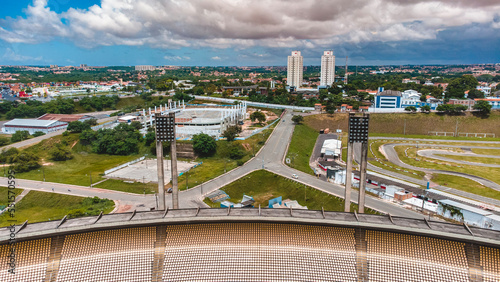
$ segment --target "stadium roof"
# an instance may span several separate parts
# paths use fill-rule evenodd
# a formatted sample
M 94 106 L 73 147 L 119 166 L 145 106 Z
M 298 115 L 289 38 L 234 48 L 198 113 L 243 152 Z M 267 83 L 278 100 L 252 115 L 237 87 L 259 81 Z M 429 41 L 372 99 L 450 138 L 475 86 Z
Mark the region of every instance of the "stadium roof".
M 195 224 L 227 222 L 259 222 L 335 226 L 339 227 L 360 228 L 391 232 L 402 233 L 475 243 L 500 248 L 500 232 L 492 230 L 449 223 L 440 221 L 432 221 L 424 219 L 415 219 L 377 215 L 338 212 L 291 209 L 262 209 L 258 208 L 246 209 L 229 209 L 186 209 L 159 211 L 124 213 L 45 222 L 16 226 L 16 240 L 20 241 L 33 239 L 44 238 L 56 235 L 61 235 L 103 230 L 167 224 Z M 9 228 L 0 228 L 0 244 L 8 242 L 11 234 Z

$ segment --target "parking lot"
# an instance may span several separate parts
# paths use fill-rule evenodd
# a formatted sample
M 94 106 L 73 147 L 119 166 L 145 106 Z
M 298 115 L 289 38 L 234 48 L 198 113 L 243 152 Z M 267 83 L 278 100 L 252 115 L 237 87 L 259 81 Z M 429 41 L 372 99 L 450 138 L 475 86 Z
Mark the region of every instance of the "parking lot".
M 150 182 L 158 182 L 157 171 L 157 159 L 147 159 L 124 168 L 109 174 L 104 177 L 147 183 Z M 179 174 L 188 170 L 198 163 L 190 162 L 178 161 L 177 164 Z M 165 183 L 169 183 L 171 180 L 171 165 L 170 160 L 164 160 L 164 167 Z

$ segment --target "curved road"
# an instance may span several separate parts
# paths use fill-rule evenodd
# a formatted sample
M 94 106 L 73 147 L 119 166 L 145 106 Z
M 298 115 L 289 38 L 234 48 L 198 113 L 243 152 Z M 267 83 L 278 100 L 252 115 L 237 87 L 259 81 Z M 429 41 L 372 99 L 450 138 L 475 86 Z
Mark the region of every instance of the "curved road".
M 394 148 L 396 146 L 416 146 L 416 144 L 407 143 L 409 144 L 386 144 L 381 146 L 383 151 L 384 151 L 386 156 L 390 162 L 398 166 L 410 169 L 427 173 L 438 173 L 458 176 L 461 177 L 465 177 L 475 181 L 490 188 L 500 191 L 500 185 L 490 180 L 484 178 L 469 174 L 451 171 L 444 170 L 430 169 L 412 166 L 405 163 L 401 161 L 397 153 Z M 464 148 L 468 146 L 455 146 L 457 147 Z

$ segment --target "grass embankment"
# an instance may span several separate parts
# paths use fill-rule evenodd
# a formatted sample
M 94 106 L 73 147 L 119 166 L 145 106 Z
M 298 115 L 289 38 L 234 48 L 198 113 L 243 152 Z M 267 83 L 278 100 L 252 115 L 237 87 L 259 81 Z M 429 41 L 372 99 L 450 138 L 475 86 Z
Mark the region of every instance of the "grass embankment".
M 500 165 L 500 159 L 498 158 L 477 157 L 464 156 L 454 155 L 440 154 L 436 154 L 436 156 L 446 157 L 447 158 L 455 160 L 462 161 L 472 162 L 486 164 L 493 164 Z
M 26 149 L 26 150 L 37 154 L 43 161 L 46 165 L 39 169 L 16 174 L 18 178 L 42 181 L 45 173 L 45 181 L 50 182 L 78 185 L 85 186 L 90 186 L 90 174 L 92 178 L 92 184 L 104 179 L 102 175 L 104 171 L 126 162 L 136 159 L 141 156 L 137 155 L 122 156 L 92 153 L 90 149 L 86 146 L 82 146 L 79 142 L 79 134 L 70 134 L 67 136 L 57 136 L 44 140 L 40 143 Z M 64 161 L 53 161 L 49 159 L 49 151 L 58 143 L 64 143 L 71 147 L 71 151 L 73 155 L 72 159 Z
M 16 197 L 20 194 L 22 193 L 23 189 L 19 189 L 17 188 L 13 189 L 9 189 L 6 187 L 0 187 L 0 210 L 6 207 L 9 203 L 10 202 L 8 198 L 13 195 L 15 196 Z M 8 191 L 13 191 L 14 193 L 15 194 L 11 194 L 13 193 Z
M 157 192 L 158 187 L 157 183 L 151 183 L 153 182 L 148 183 L 136 182 L 130 183 L 119 180 L 113 179 L 109 179 L 92 187 L 95 187 L 104 189 L 120 191 L 129 193 L 142 194 L 142 193 L 149 194 L 153 194 Z
M 472 152 L 477 154 L 492 155 L 500 156 L 500 149 L 478 149 L 472 148 L 471 150 Z M 500 147 L 500 145 L 497 144 L 498 147 Z
M 178 178 L 178 185 L 180 190 L 184 190 L 188 187 L 193 187 L 210 180 L 243 164 L 252 158 L 260 149 L 263 146 L 270 135 L 275 125 L 272 126 L 272 127 L 245 140 L 238 140 L 230 142 L 223 140 L 217 141 L 217 151 L 215 155 L 211 157 L 200 158 L 196 159 L 196 162 L 203 162 L 203 164 L 191 170 Z M 234 160 L 229 157 L 230 151 L 234 146 L 243 150 L 244 156 L 239 160 Z
M 493 133 L 497 136 L 500 136 L 500 111 L 493 111 L 488 118 L 477 117 L 469 113 L 462 116 L 454 116 L 440 115 L 435 113 L 425 114 L 421 113 L 411 114 L 402 113 L 392 114 L 372 113 L 370 116 L 370 125 L 369 130 L 372 135 L 392 134 L 391 137 L 402 137 L 405 132 L 408 135 L 417 135 L 422 138 L 429 138 L 429 131 L 448 132 L 454 132 L 458 121 L 458 131 L 464 133 Z M 327 128 L 331 130 L 340 129 L 347 133 L 348 125 L 347 114 L 342 113 L 332 115 L 326 114 L 306 116 L 303 122 L 316 130 Z M 460 140 L 500 140 L 499 138 L 469 138 L 461 137 Z M 406 120 L 406 130 L 403 128 Z M 442 137 L 438 139 L 447 139 Z
M 20 202 L 16 204 L 16 209 L 13 218 L 9 217 L 8 212 L 0 216 L 0 226 L 6 226 L 12 223 L 19 224 L 27 220 L 30 223 L 61 219 L 68 214 L 73 217 L 89 215 L 96 215 L 103 211 L 103 213 L 110 213 L 114 208 L 114 202 L 106 199 L 98 199 L 86 198 L 74 196 L 35 191 L 30 191 Z M 15 222 L 10 222 L 6 220 L 15 220 Z
M 432 181 L 442 186 L 445 186 L 471 193 L 498 200 L 500 200 L 500 191 L 495 190 L 487 187 L 467 178 L 450 175 L 444 174 L 433 174 Z
M 469 174 L 481 177 L 492 181 L 500 184 L 500 168 L 483 167 L 453 163 L 423 157 L 419 156 L 418 161 L 411 157 L 415 156 L 416 148 L 410 147 L 407 152 L 409 157 L 406 157 L 404 153 L 406 147 L 402 146 L 396 146 L 395 149 L 399 156 L 400 160 L 407 164 L 412 166 L 431 169 L 452 171 L 457 172 Z
M 268 207 L 268 200 L 281 196 L 284 201 L 286 199 L 295 200 L 302 206 L 307 206 L 309 210 L 321 210 L 322 206 L 325 210 L 332 211 L 344 211 L 344 200 L 313 188 L 284 177 L 277 175 L 265 170 L 258 170 L 247 175 L 221 188 L 221 190 L 225 191 L 230 197 L 229 201 L 236 203 L 242 200 L 243 194 L 252 196 L 256 202 L 254 206 Z M 203 201 L 212 207 L 220 207 L 220 203 L 213 203 L 207 198 Z M 351 212 L 357 209 L 357 205 L 351 203 Z M 367 213 L 375 214 L 372 210 L 367 209 Z
M 304 124 L 299 124 L 295 126 L 294 132 L 288 149 L 286 158 L 289 158 L 291 162 L 288 165 L 291 167 L 312 175 L 314 175 L 313 171 L 309 165 L 310 158 L 314 148 L 317 139 L 319 135 L 319 131 L 315 130 L 309 126 Z

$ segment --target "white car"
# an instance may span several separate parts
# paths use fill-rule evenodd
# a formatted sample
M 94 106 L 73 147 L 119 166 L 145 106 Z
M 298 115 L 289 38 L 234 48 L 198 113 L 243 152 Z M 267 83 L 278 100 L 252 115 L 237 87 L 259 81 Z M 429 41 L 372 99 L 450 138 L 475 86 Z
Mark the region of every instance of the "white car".
M 292 174 L 292 178 L 297 179 L 298 179 L 298 175 L 296 174 Z

